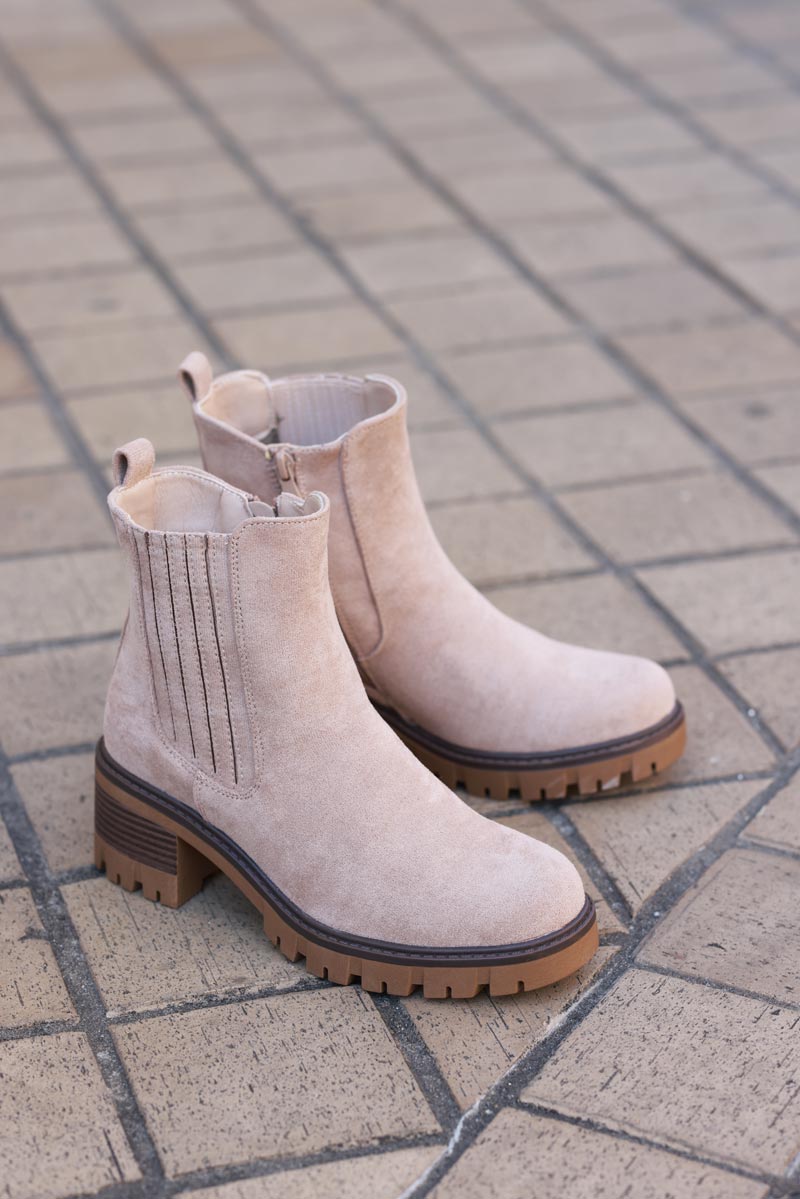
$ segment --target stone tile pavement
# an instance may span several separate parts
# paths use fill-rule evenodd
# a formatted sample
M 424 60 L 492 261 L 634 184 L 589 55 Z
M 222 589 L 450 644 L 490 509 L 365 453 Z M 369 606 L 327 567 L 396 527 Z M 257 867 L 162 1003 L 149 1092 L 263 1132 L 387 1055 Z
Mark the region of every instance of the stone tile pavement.
M 766 1199 L 800 1193 L 800 396 L 800 9 L 785 0 L 196 0 L 0 0 L 0 728 L 2 776 L 0 842 L 0 1194 L 6 1199 L 157 1199 L 178 1194 L 220 1199 L 532 1196 Z M 328 987 L 273 953 L 249 907 L 219 878 L 178 913 L 108 886 L 91 865 L 91 753 L 124 604 L 123 578 L 103 509 L 113 446 L 145 432 L 166 459 L 197 459 L 189 414 L 171 379 L 189 348 L 272 371 L 330 365 L 399 373 L 411 389 L 415 456 L 434 523 L 453 559 L 507 612 L 559 636 L 660 657 L 671 669 L 689 710 L 691 738 L 685 761 L 653 785 L 605 800 L 530 807 L 471 799 L 483 812 L 572 853 L 602 914 L 602 950 L 579 977 L 534 995 L 441 1004 Z

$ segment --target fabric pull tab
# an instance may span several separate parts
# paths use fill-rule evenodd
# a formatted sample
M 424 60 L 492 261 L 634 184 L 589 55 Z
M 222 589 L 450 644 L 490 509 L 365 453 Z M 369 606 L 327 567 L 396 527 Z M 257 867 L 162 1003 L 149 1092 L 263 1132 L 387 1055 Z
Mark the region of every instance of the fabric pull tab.
M 113 455 L 112 464 L 112 470 L 115 486 L 132 486 L 146 478 L 151 474 L 155 460 L 155 451 L 151 442 L 143 438 L 138 438 L 117 449 Z
M 213 379 L 213 374 L 211 366 L 206 356 L 197 350 L 189 354 L 179 366 L 178 377 L 191 402 L 197 402 L 203 400 L 209 393 Z

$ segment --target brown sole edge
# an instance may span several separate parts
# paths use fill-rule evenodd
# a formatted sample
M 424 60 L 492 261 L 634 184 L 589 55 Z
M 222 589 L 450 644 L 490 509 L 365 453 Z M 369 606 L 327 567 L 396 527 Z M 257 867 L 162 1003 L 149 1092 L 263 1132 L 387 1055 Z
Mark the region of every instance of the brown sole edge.
M 407 722 L 395 712 L 376 704 L 378 711 L 425 766 L 451 788 L 463 787 L 469 794 L 500 800 L 518 798 L 532 802 L 602 794 L 623 786 L 643 782 L 672 765 L 684 752 L 687 736 L 685 715 L 680 704 L 663 724 L 663 731 L 652 734 L 648 729 L 639 739 L 631 737 L 628 742 L 599 744 L 575 751 L 575 755 L 529 755 L 530 766 L 522 758 L 473 752 L 444 742 Z
M 407 997 L 419 986 L 426 998 L 471 998 L 486 986 L 492 995 L 507 995 L 537 989 L 570 976 L 591 959 L 599 944 L 596 917 L 590 899 L 579 917 L 558 934 L 524 946 L 498 947 L 497 957 L 530 950 L 529 958 L 515 961 L 447 961 L 477 950 L 411 950 L 387 946 L 385 954 L 374 949 L 378 943 L 364 941 L 361 954 L 354 939 L 351 951 L 344 952 L 295 928 L 213 838 L 217 831 L 206 825 L 207 836 L 135 793 L 132 778 L 119 768 L 112 770 L 100 743 L 96 768 L 95 835 L 95 861 L 98 869 L 104 869 L 109 880 L 132 892 L 140 887 L 145 897 L 176 909 L 201 890 L 205 879 L 221 870 L 261 913 L 268 939 L 292 962 L 304 956 L 308 972 L 342 986 L 358 981 L 365 990 Z M 417 952 L 435 960 L 391 961 L 399 949 L 408 954 Z M 487 949 L 483 957 L 488 960 L 496 951 Z M 442 957 L 441 965 L 435 963 L 437 953 Z

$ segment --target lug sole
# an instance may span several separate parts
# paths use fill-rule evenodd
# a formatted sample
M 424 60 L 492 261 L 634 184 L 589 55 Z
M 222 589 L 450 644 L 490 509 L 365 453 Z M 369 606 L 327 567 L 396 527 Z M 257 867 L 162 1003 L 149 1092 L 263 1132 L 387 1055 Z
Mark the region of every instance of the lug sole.
M 486 986 L 492 995 L 507 995 L 540 988 L 572 975 L 591 959 L 599 943 L 596 916 L 590 898 L 578 916 L 557 933 L 528 942 L 509 946 L 467 948 L 411 947 L 380 942 L 339 933 L 307 917 L 278 890 L 252 860 L 221 831 L 207 824 L 194 810 L 131 775 L 111 759 L 100 740 L 96 757 L 95 862 L 111 881 L 131 892 L 140 888 L 145 897 L 176 909 L 201 890 L 205 879 L 221 870 L 261 913 L 268 939 L 292 962 L 304 956 L 306 969 L 316 976 L 344 986 L 358 981 L 365 990 L 404 996 L 421 987 L 426 998 L 471 998 Z
M 523 755 L 502 754 L 494 755 L 461 747 L 445 741 L 407 721 L 395 711 L 376 703 L 375 707 L 421 762 L 447 785 L 453 788 L 463 787 L 468 793 L 500 800 L 518 798 L 532 802 L 567 798 L 572 795 L 590 796 L 614 790 L 621 786 L 643 782 L 672 765 L 684 752 L 686 741 L 686 720 L 680 703 L 664 721 L 632 737 L 587 746 L 571 751 Z

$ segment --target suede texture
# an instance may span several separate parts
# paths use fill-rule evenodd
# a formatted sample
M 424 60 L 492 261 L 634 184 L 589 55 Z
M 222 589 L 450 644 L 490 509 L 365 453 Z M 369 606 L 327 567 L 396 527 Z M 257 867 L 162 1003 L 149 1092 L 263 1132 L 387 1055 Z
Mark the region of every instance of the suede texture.
M 143 467 L 111 492 L 110 506 L 131 573 L 131 609 L 109 690 L 104 732 L 110 755 L 140 778 L 195 806 L 206 820 L 231 836 L 305 913 L 342 932 L 406 945 L 470 947 L 515 943 L 552 933 L 576 917 L 585 901 L 577 870 L 558 851 L 477 815 L 423 767 L 373 710 L 339 624 L 328 583 L 329 502 L 316 491 L 303 500 L 284 493 L 274 510 L 198 471 L 174 469 L 149 473 L 146 456 L 135 455 Z M 137 523 L 130 512 L 159 516 L 159 529 Z M 207 530 L 197 530 L 197 509 L 216 515 Z
M 362 380 L 362 418 L 327 445 L 282 443 L 288 425 L 305 437 L 324 421 L 315 410 L 313 421 L 304 417 L 307 409 L 320 407 L 318 376 L 295 379 L 270 381 L 271 396 L 281 393 L 300 410 L 290 423 L 274 402 L 263 417 L 276 422 L 272 435 L 292 458 L 294 479 L 284 485 L 306 494 L 319 487 L 331 498 L 330 580 L 339 619 L 371 694 L 426 730 L 458 746 L 495 753 L 562 752 L 640 733 L 668 716 L 676 703 L 670 676 L 657 664 L 639 657 L 591 650 L 553 640 L 501 614 L 452 566 L 435 537 L 417 487 L 407 436 L 405 391 L 393 380 L 375 376 Z M 215 383 L 210 385 L 206 400 L 194 404 L 204 465 L 233 483 L 259 485 L 252 475 L 233 450 L 242 440 L 232 375 L 226 377 L 228 443 L 223 454 L 218 450 L 224 427 L 206 415 L 207 404 L 214 406 Z M 342 379 L 342 405 L 349 418 L 354 414 L 354 379 Z M 331 376 L 327 376 L 323 402 L 337 404 Z M 330 417 L 327 424 L 335 429 L 342 424 Z

